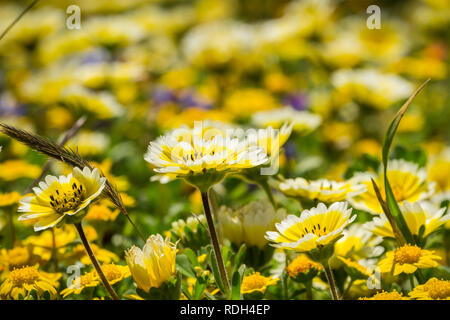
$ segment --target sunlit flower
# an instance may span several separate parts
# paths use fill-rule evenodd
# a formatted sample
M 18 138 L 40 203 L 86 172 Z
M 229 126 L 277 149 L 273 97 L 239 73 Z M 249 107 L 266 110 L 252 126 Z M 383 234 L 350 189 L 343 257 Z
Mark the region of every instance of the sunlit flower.
M 267 156 L 260 147 L 250 147 L 245 141 L 235 138 L 221 130 L 214 128 L 204 128 L 203 124 L 192 129 L 184 127 L 172 131 L 164 136 L 159 137 L 156 141 L 150 143 L 148 150 L 145 156 L 145 160 L 154 166 L 156 172 L 166 174 L 185 179 L 196 186 L 200 183 L 205 185 L 208 188 L 213 184 L 221 181 L 226 174 L 261 165 L 267 161 Z
M 114 221 L 119 213 L 119 209 L 111 210 L 108 206 L 101 204 L 95 204 L 91 206 L 90 207 L 86 216 L 85 217 L 86 220 L 93 220 L 110 221 Z
M 77 260 L 84 264 L 89 265 L 91 261 L 83 245 L 79 244 L 74 247 L 70 253 L 66 253 L 64 257 L 68 263 L 75 263 Z M 119 261 L 119 257 L 114 253 L 108 250 L 101 248 L 95 244 L 91 244 L 91 248 L 98 261 L 105 264 Z
M 14 269 L 9 273 L 7 278 L 0 287 L 0 296 L 4 299 L 13 299 L 15 300 L 27 298 L 32 290 L 36 291 L 37 297 L 40 298 L 47 292 L 52 300 L 58 296 L 56 288 L 60 287 L 58 281 L 62 274 L 52 274 L 41 271 L 40 272 L 36 266 L 25 266 L 25 267 Z
M 356 215 L 351 217 L 352 208 L 347 208 L 347 203 L 341 202 L 336 202 L 327 208 L 323 203 L 319 203 L 318 206 L 309 210 L 304 210 L 299 217 L 294 215 L 290 215 L 280 223 L 277 223 L 275 226 L 278 232 L 266 232 L 266 240 L 274 242 L 273 246 L 280 248 L 294 250 L 298 252 L 308 252 L 316 249 L 320 249 L 326 246 L 331 245 L 341 236 L 345 227 L 356 219 Z
M 349 70 L 341 69 L 332 74 L 331 81 L 336 89 L 336 98 L 343 104 L 352 101 L 362 104 L 368 105 L 378 109 L 385 109 L 389 107 L 394 103 L 398 101 L 409 97 L 413 91 L 413 87 L 411 83 L 397 75 L 381 73 L 373 69 L 369 69 Z
M 45 182 L 40 182 L 39 187 L 33 188 L 35 195 L 22 199 L 18 211 L 26 213 L 19 217 L 19 220 L 24 220 L 35 219 L 37 221 L 34 227 L 35 231 L 46 229 L 57 225 L 63 223 L 64 218 L 75 215 L 88 206 L 102 191 L 105 185 L 106 179 L 101 177 L 97 169 L 91 171 L 87 166 L 82 171 L 78 168 L 74 168 L 73 172 L 67 176 L 60 176 L 59 178 L 49 175 L 45 178 Z
M 336 256 L 340 256 L 354 259 L 354 260 L 358 261 L 362 259 L 372 258 L 381 255 L 384 250 L 380 245 L 383 240 L 382 237 L 374 235 L 373 233 L 368 231 L 359 223 L 355 223 L 351 225 L 343 232 L 344 236 L 335 243 L 335 252 Z
M 321 116 L 312 113 L 307 111 L 298 111 L 290 107 L 285 107 L 267 111 L 262 111 L 255 113 L 252 117 L 252 122 L 260 127 L 266 127 L 271 126 L 275 128 L 279 128 L 285 123 L 291 123 L 293 127 L 293 131 L 299 134 L 307 134 L 313 131 L 321 124 L 322 120 Z
M 432 198 L 436 197 L 440 201 L 446 200 L 450 200 L 450 148 L 447 147 L 436 156 L 431 156 L 427 166 L 428 177 L 430 181 L 434 181 L 436 184 L 436 195 Z
M 409 295 L 411 298 L 419 300 L 450 300 L 450 280 L 439 280 L 436 278 L 430 278 L 425 284 L 416 286 L 413 291 L 410 292 Z
M 402 273 L 410 274 L 415 272 L 418 269 L 425 269 L 439 266 L 436 260 L 442 259 L 440 257 L 434 254 L 434 251 L 425 250 L 418 247 L 418 246 L 406 244 L 393 251 L 386 252 L 386 257 L 378 263 L 381 272 L 386 273 L 393 271 L 393 275 L 398 275 Z
M 349 276 L 353 279 L 351 280 L 362 279 L 367 279 L 372 276 L 373 272 L 369 271 L 370 270 L 363 265 L 356 261 L 344 257 L 338 256 L 338 258 L 343 264 L 345 270 L 348 276 Z
M 399 291 L 394 290 L 391 292 L 387 292 L 383 290 L 383 291 L 376 294 L 372 297 L 368 298 L 369 297 L 362 297 L 358 299 L 361 300 L 409 300 L 409 298 L 404 296 L 402 295 L 404 294 L 397 292 Z
M 289 196 L 302 198 L 322 202 L 331 203 L 350 199 L 355 196 L 364 192 L 365 192 L 366 188 L 363 184 L 353 183 L 352 181 L 338 182 L 324 179 L 309 181 L 301 177 L 293 179 L 287 179 L 279 183 L 278 187 L 280 191 Z
M 387 175 L 396 200 L 401 204 L 405 201 L 414 202 L 427 199 L 433 194 L 435 184 L 426 180 L 427 177 L 426 172 L 423 168 L 419 168 L 417 164 L 400 159 L 398 160 L 391 160 L 388 165 Z M 385 194 L 383 174 L 380 172 L 378 176 L 371 173 L 357 173 L 351 180 L 355 183 L 366 185 L 366 192 L 358 195 L 349 200 L 353 207 L 374 214 L 379 214 L 383 212 L 378 200 L 371 181 L 371 177 L 375 181 L 383 198 Z
M 76 294 L 81 294 L 84 288 L 95 287 L 101 283 L 100 279 L 96 271 L 95 271 L 88 272 L 73 280 L 71 285 L 67 288 L 61 291 L 61 294 L 64 298 L 73 293 Z M 113 263 L 109 264 L 103 264 L 101 268 L 108 282 L 113 285 L 127 278 L 131 275 L 128 266 L 117 265 Z
M 447 208 L 439 208 L 428 202 L 416 202 L 412 204 L 406 200 L 400 208 L 404 219 L 412 235 L 426 237 L 443 225 L 450 219 L 450 215 L 446 215 L 442 216 L 446 209 Z M 383 237 L 395 238 L 395 236 L 390 223 L 385 214 L 383 213 L 379 216 L 374 218 L 371 222 L 367 222 L 364 226 L 373 233 Z
M 148 239 L 142 250 L 139 248 L 134 246 L 125 253 L 125 258 L 130 269 L 132 275 L 138 287 L 147 292 L 153 287 L 158 288 L 164 283 L 170 280 L 170 279 L 175 273 L 176 245 L 170 242 L 168 238 L 164 240 L 161 235 L 151 235 Z
M 17 204 L 22 197 L 18 192 L 14 191 L 15 192 L 5 193 L 0 193 L 0 207 L 7 207 L 12 205 Z
M 286 267 L 286 271 L 290 277 L 297 280 L 301 282 L 305 282 L 307 280 L 311 280 L 317 273 L 323 269 L 322 265 L 311 260 L 305 254 L 301 254 L 289 263 L 290 264 Z
M 4 248 L 0 250 L 0 266 L 7 270 L 10 270 L 32 264 L 33 255 L 31 246 L 16 246 L 9 250 Z
M 68 147 L 78 151 L 79 154 L 85 156 L 91 156 L 100 154 L 108 147 L 109 143 L 109 138 L 104 134 L 100 132 L 81 131 L 72 139 L 68 142 Z
M 262 200 L 252 202 L 249 204 L 235 210 L 224 206 L 221 207 L 218 215 L 219 221 L 219 225 L 222 231 L 223 235 L 236 245 L 239 246 L 244 243 L 248 246 L 256 246 L 262 249 L 266 246 L 268 242 L 265 237 L 266 232 L 274 229 L 275 223 L 279 222 L 285 218 L 286 214 L 285 209 L 277 209 L 276 211 L 268 201 Z
M 23 243 L 28 245 L 32 247 L 33 254 L 39 256 L 42 261 L 49 261 L 55 251 L 58 257 L 67 252 L 69 244 L 73 243 L 77 237 L 77 233 L 74 227 L 66 224 L 63 228 L 56 228 L 52 230 L 47 230 L 37 235 L 32 235 L 26 238 Z
M 256 292 L 264 294 L 268 286 L 274 285 L 280 280 L 274 276 L 268 277 L 263 276 L 258 272 L 245 276 L 242 281 L 241 288 L 241 293 L 245 295 L 248 294 L 252 294 Z
M 29 178 L 33 179 L 38 177 L 40 175 L 41 169 L 39 166 L 32 164 L 26 162 L 22 160 L 8 160 L 0 163 L 0 179 L 7 181 L 11 181 L 16 180 L 20 178 Z

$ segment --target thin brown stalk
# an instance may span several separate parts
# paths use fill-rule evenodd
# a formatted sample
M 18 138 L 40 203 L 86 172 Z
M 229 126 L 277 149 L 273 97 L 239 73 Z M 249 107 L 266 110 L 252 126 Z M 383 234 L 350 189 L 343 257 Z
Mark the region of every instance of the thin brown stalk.
M 19 20 L 30 10 L 36 5 L 39 0 L 34 0 L 31 4 L 24 9 L 15 19 L 16 20 L 12 21 L 2 33 L 0 36 L 0 40 L 4 38 L 4 37 Z

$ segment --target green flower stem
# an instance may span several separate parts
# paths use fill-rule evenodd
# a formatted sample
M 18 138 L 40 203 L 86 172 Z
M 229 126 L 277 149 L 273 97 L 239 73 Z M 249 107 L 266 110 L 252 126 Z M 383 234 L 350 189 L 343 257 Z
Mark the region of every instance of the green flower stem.
M 269 185 L 267 179 L 259 179 L 258 182 L 259 186 L 263 189 L 266 194 L 268 198 L 275 210 L 277 209 L 277 204 L 272 192 L 272 190 Z
M 208 191 L 204 192 L 201 192 L 201 194 L 205 215 L 208 225 L 209 232 L 211 240 L 213 247 L 215 257 L 219 270 L 222 282 L 224 285 L 227 293 L 231 292 L 229 280 L 226 271 L 221 252 L 216 230 L 214 224 L 213 218 L 212 216 L 209 202 Z
M 56 242 L 55 231 L 55 227 L 51 229 L 52 235 L 52 258 L 54 265 L 54 269 L 56 273 L 58 270 L 58 260 L 57 255 Z
M 347 286 L 343 292 L 342 297 L 342 299 L 346 299 L 345 298 L 349 291 L 355 280 L 356 279 L 350 278 L 350 280 Z
M 333 274 L 328 262 L 322 264 L 325 271 L 327 280 L 329 284 L 333 300 L 339 300 L 339 298 L 335 282 Z
M 306 291 L 306 296 L 307 300 L 313 300 L 312 289 L 312 279 L 309 280 L 304 283 L 304 284 Z
M 96 258 L 92 250 L 84 232 L 81 222 L 75 224 L 75 226 L 80 236 L 80 238 L 92 263 L 98 274 L 104 286 L 110 295 L 114 300 L 120 300 L 119 296 L 117 294 L 109 283 L 104 274 L 97 259 Z
M 11 245 L 10 243 L 11 248 L 13 248 L 16 240 L 15 228 L 14 223 L 13 211 L 10 208 L 8 211 L 9 226 L 10 228 L 10 233 Z

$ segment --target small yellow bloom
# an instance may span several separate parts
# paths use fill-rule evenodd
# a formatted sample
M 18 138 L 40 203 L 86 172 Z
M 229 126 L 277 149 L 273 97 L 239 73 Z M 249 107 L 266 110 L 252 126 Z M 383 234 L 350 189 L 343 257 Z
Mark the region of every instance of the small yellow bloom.
M 91 171 L 87 166 L 82 171 L 78 168 L 74 168 L 73 172 L 67 176 L 60 176 L 59 178 L 49 175 L 45 178 L 45 182 L 40 182 L 39 187 L 33 188 L 35 195 L 21 199 L 18 211 L 26 214 L 19 217 L 19 220 L 36 220 L 33 230 L 38 231 L 53 227 L 63 222 L 64 218 L 75 215 L 87 207 L 102 191 L 105 185 L 106 179 L 101 177 L 97 169 Z
M 71 285 L 67 288 L 61 291 L 61 294 L 64 298 L 71 294 L 81 294 L 85 288 L 94 287 L 98 286 L 101 283 L 100 278 L 95 270 L 94 271 L 88 272 L 73 280 Z M 109 264 L 102 264 L 101 268 L 108 282 L 112 285 L 130 276 L 131 275 L 128 266 L 117 265 L 113 263 Z
M 382 254 L 384 249 L 380 244 L 384 239 L 380 236 L 376 236 L 371 232 L 367 230 L 359 223 L 355 223 L 343 232 L 344 236 L 335 243 L 335 255 L 353 259 L 357 261 L 378 256 Z
M 323 270 L 322 269 L 322 265 L 311 260 L 304 254 L 302 254 L 297 257 L 286 267 L 286 271 L 289 275 L 290 277 L 294 278 L 299 274 L 305 274 L 312 270 L 313 269 L 317 271 Z
M 274 276 L 270 277 L 267 277 L 263 276 L 258 272 L 255 273 L 251 274 L 244 277 L 242 281 L 241 288 L 241 293 L 244 294 L 250 294 L 257 291 L 264 294 L 268 286 L 274 285 L 280 280 Z
M 398 275 L 402 273 L 410 274 L 414 273 L 418 269 L 424 269 L 436 267 L 439 265 L 435 260 L 441 259 L 440 257 L 434 254 L 434 251 L 424 250 L 416 246 L 407 244 L 403 246 L 396 249 L 396 250 L 387 252 L 386 257 L 378 263 L 381 272 L 386 273 L 393 271 L 393 275 Z
M 416 286 L 413 291 L 409 293 L 409 297 L 419 300 L 450 300 L 450 280 L 439 280 L 436 278 L 430 278 L 425 284 Z
M 267 91 L 261 89 L 251 88 L 245 88 L 236 90 L 229 95 L 225 100 L 224 105 L 224 109 L 232 114 L 236 115 L 240 117 L 245 117 L 253 115 L 257 111 L 269 110 L 278 107 L 278 103 L 271 94 Z
M 278 232 L 266 232 L 266 239 L 276 243 L 272 245 L 279 248 L 294 250 L 298 252 L 306 252 L 332 244 L 342 233 L 345 227 L 356 219 L 356 215 L 351 217 L 352 208 L 347 209 L 347 203 L 341 202 L 335 202 L 328 209 L 323 203 L 319 203 L 317 207 L 302 212 L 300 217 L 294 215 L 290 215 L 280 223 L 277 223 L 275 226 Z
M 339 256 L 338 259 L 344 264 L 344 268 L 349 276 L 353 279 L 366 279 L 372 276 L 373 273 L 369 271 L 366 267 L 357 262 L 353 260 L 342 257 Z
M 369 298 L 365 297 L 359 298 L 359 300 L 409 300 L 408 298 L 404 296 L 400 293 L 395 290 L 394 290 L 391 292 L 387 292 L 383 290 L 383 291 L 376 294 L 372 297 Z
M 175 273 L 176 245 L 170 242 L 168 238 L 164 240 L 160 234 L 149 236 L 142 250 L 139 248 L 134 246 L 125 253 L 125 258 L 130 269 L 132 275 L 138 287 L 147 292 L 153 287 L 159 288 L 163 283 L 168 281 Z
M 10 270 L 32 264 L 32 250 L 31 246 L 17 246 L 11 249 L 0 249 L 0 266 L 7 270 Z
M 44 293 L 49 293 L 51 299 L 57 298 L 57 293 L 56 289 L 59 285 L 58 281 L 62 274 L 52 274 L 41 271 L 38 270 L 37 266 L 26 266 L 21 268 L 15 269 L 10 272 L 7 278 L 0 287 L 0 296 L 3 299 L 13 299 L 15 300 L 27 298 L 31 291 L 35 290 L 38 298 L 41 298 Z
M 40 167 L 36 165 L 30 164 L 22 160 L 7 160 L 0 163 L 0 179 L 7 181 L 13 181 L 20 178 L 28 178 L 35 179 L 40 175 L 41 169 Z
M 105 205 L 101 204 L 95 204 L 91 206 L 90 207 L 87 214 L 85 218 L 87 220 L 93 220 L 110 221 L 114 221 L 119 213 L 119 209 L 112 210 Z
M 65 259 L 69 262 L 73 263 L 80 260 L 83 264 L 90 265 L 91 261 L 83 245 L 79 244 L 79 245 L 75 246 L 70 253 L 66 254 Z M 91 248 L 98 261 L 104 263 L 108 263 L 115 262 L 119 261 L 119 257 L 114 253 L 108 250 L 101 248 L 95 244 L 91 244 Z
M 22 197 L 19 193 L 14 191 L 14 192 L 0 194 L 0 207 L 5 207 L 17 204 Z

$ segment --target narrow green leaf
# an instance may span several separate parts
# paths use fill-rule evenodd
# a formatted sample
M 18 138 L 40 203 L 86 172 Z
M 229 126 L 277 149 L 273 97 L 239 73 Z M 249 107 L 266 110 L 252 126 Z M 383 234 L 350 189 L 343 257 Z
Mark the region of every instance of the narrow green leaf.
M 240 300 L 242 299 L 241 292 L 241 285 L 243 277 L 246 267 L 245 265 L 241 265 L 238 270 L 237 270 L 233 273 L 232 280 L 232 287 L 231 300 Z
M 195 270 L 194 270 L 192 265 L 187 256 L 183 254 L 181 254 L 176 256 L 176 261 L 177 269 L 184 275 L 188 277 L 194 277 L 195 279 L 196 275 Z
M 226 294 L 226 291 L 223 282 L 222 282 L 219 270 L 214 254 L 212 247 L 209 244 L 208 248 L 209 254 L 209 260 L 210 264 L 216 284 L 223 294 Z
M 399 228 L 404 237 L 408 243 L 415 243 L 411 233 L 401 212 L 392 190 L 392 189 L 388 180 L 387 173 L 390 149 L 398 127 L 403 116 L 414 98 L 420 91 L 431 79 L 428 79 L 414 92 L 400 109 L 397 113 L 390 125 L 385 136 L 383 144 L 382 153 L 383 162 L 384 168 L 384 176 L 386 199 L 386 203 L 388 208 Z

